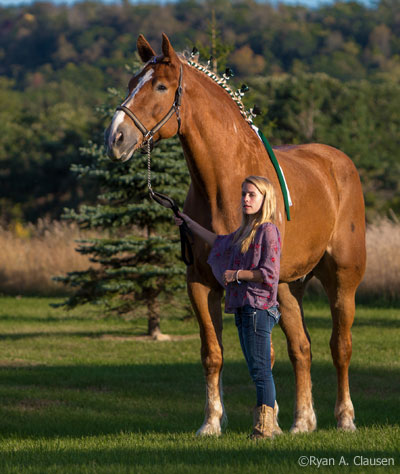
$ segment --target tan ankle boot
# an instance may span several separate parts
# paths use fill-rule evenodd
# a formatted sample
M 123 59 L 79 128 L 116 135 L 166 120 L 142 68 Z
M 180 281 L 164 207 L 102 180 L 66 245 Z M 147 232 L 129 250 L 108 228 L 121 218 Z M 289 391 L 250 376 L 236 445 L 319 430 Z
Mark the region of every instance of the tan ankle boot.
M 266 405 L 255 407 L 254 412 L 254 427 L 251 436 L 252 439 L 269 438 L 273 439 L 274 415 L 274 408 L 270 407 Z

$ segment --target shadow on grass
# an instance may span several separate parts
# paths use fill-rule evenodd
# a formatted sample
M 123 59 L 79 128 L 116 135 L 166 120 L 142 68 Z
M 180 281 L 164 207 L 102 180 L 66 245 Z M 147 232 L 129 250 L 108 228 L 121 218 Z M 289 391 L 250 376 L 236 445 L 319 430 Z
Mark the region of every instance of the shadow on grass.
M 125 328 L 117 330 L 107 329 L 96 331 L 91 330 L 73 331 L 68 330 L 62 331 L 53 331 L 50 329 L 47 331 L 21 332 L 16 332 L 0 334 L 0 340 L 17 340 L 47 337 L 55 337 L 59 336 L 64 337 L 83 337 L 95 339 L 110 336 L 122 337 L 143 336 L 143 327 L 133 326 L 129 329 Z M 387 328 L 400 328 L 400 319 L 376 317 L 378 318 L 365 317 L 361 315 L 354 320 L 353 329 L 359 327 L 369 327 L 374 328 L 378 327 Z M 306 314 L 306 324 L 308 329 L 326 329 L 329 335 L 332 328 L 332 321 L 330 315 L 324 316 L 312 316 L 308 318 Z M 86 317 L 57 318 L 53 317 L 43 318 L 37 318 L 27 317 L 26 320 L 18 316 L 18 322 L 27 322 L 31 323 L 33 321 L 45 324 L 52 323 L 59 323 L 65 321 L 70 322 L 77 321 L 88 321 Z M 229 316 L 224 316 L 224 324 L 231 324 L 233 319 Z M 15 320 L 15 318 L 2 316 L 0 321 L 9 320 Z
M 79 316 L 73 315 L 59 316 L 55 317 L 53 316 L 39 317 L 35 317 L 31 315 L 24 316 L 20 315 L 16 316 L 12 314 L 6 314 L 0 316 L 0 322 L 15 322 L 17 318 L 19 323 L 47 323 L 76 322 L 88 322 L 93 321 L 95 322 L 104 319 L 98 316 Z
M 144 433 L 194 432 L 203 422 L 204 396 L 205 392 L 201 365 L 192 363 L 175 364 L 105 365 L 0 367 L 0 435 L 26 437 L 82 436 L 116 434 L 121 432 Z M 352 396 L 356 411 L 356 422 L 358 426 L 371 426 L 375 424 L 400 424 L 400 412 L 398 408 L 398 397 L 400 374 L 398 370 L 356 369 L 351 370 Z M 248 432 L 251 424 L 251 408 L 254 403 L 254 390 L 243 362 L 226 361 L 224 369 L 225 404 L 228 414 L 230 432 Z M 328 429 L 336 426 L 333 414 L 336 392 L 336 373 L 330 364 L 314 362 L 312 370 L 313 392 L 319 428 Z M 280 423 L 283 430 L 288 430 L 292 422 L 294 395 L 294 384 L 292 368 L 289 362 L 276 363 L 274 370 L 280 409 Z
M 273 442 L 256 444 L 248 442 L 240 442 L 240 449 L 237 449 L 237 441 L 235 447 L 220 446 L 218 441 L 213 443 L 206 443 L 200 442 L 193 446 L 182 448 L 179 443 L 165 447 L 161 447 L 157 444 L 147 447 L 141 446 L 123 447 L 105 447 L 101 449 L 92 449 L 64 448 L 56 451 L 46 450 L 23 449 L 16 452 L 9 452 L 2 454 L 1 464 L 22 467 L 34 463 L 36 468 L 43 468 L 45 473 L 50 465 L 54 469 L 50 472 L 55 472 L 54 467 L 71 469 L 71 466 L 86 468 L 91 465 L 93 472 L 97 472 L 96 468 L 109 468 L 114 472 L 123 472 L 115 470 L 115 466 L 124 467 L 124 472 L 202 472 L 304 472 L 304 468 L 298 465 L 299 458 L 311 457 L 329 462 L 329 473 L 334 465 L 343 470 L 341 463 L 346 462 L 351 466 L 357 465 L 360 461 L 360 449 L 328 447 L 324 449 L 312 447 L 308 449 L 280 447 Z M 362 449 L 362 457 L 370 459 L 380 457 L 386 452 L 381 450 Z M 398 456 L 392 450 L 387 450 L 385 455 L 396 463 Z M 368 468 L 358 467 L 363 473 Z M 214 471 L 219 468 L 223 470 Z
M 68 330 L 64 331 L 44 331 L 26 332 L 18 333 L 0 334 L 0 340 L 16 340 L 40 338 L 52 337 L 81 337 L 95 339 L 106 337 L 122 337 L 143 336 L 144 334 L 143 329 L 134 327 L 130 330 L 125 329 L 117 330 L 112 330 L 106 329 L 99 331 L 72 331 Z
M 400 328 L 400 317 L 397 321 L 393 318 L 371 317 L 366 317 L 362 315 L 358 315 L 354 320 L 353 329 L 358 327 L 385 328 Z M 327 329 L 329 334 L 332 328 L 332 321 L 330 315 L 325 317 L 321 316 L 315 316 L 307 317 L 307 314 L 305 314 L 305 320 L 307 328 Z
M 366 306 L 364 307 L 383 308 L 400 308 L 400 295 L 384 295 L 374 292 L 357 292 L 355 300 L 357 308 L 358 307 Z M 329 301 L 324 291 L 318 281 L 319 290 L 315 291 L 315 289 L 308 287 L 304 297 L 304 304 L 328 305 Z

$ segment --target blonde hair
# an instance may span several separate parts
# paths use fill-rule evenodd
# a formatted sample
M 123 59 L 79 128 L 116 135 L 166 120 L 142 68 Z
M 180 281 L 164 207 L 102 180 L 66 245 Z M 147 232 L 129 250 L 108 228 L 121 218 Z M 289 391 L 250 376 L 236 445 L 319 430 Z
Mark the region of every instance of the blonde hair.
M 249 248 L 254 239 L 256 233 L 259 226 L 267 222 L 275 222 L 276 206 L 276 196 L 274 188 L 271 182 L 266 178 L 258 176 L 249 176 L 243 181 L 242 186 L 246 183 L 253 184 L 264 197 L 264 199 L 260 209 L 256 214 L 248 215 L 243 212 L 242 215 L 242 222 L 235 235 L 234 243 L 240 246 L 242 253 L 245 253 Z

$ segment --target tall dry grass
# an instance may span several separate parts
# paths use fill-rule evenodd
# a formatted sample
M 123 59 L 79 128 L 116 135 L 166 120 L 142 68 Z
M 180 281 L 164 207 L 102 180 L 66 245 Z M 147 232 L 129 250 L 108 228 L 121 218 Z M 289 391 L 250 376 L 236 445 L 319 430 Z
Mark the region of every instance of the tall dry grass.
M 40 220 L 37 225 L 22 226 L 19 222 L 10 229 L 0 228 L 0 293 L 16 295 L 54 295 L 66 293 L 66 288 L 58 283 L 52 281 L 52 277 L 65 274 L 70 271 L 87 269 L 91 264 L 87 256 L 83 256 L 75 250 L 77 246 L 76 240 L 85 238 L 89 235 L 79 230 L 76 224 L 70 224 L 62 222 Z
M 87 257 L 81 255 L 75 251 L 77 239 L 86 238 L 87 234 L 82 233 L 75 224 L 41 221 L 35 226 L 30 225 L 26 227 L 18 226 L 11 230 L 0 229 L 0 293 L 7 294 L 18 294 L 53 295 L 66 292 L 65 288 L 61 285 L 52 281 L 53 276 L 65 274 L 70 271 L 86 269 L 91 265 Z M 357 293 L 359 299 L 369 301 L 376 299 L 392 301 L 400 299 L 400 223 L 391 221 L 387 219 L 382 219 L 367 226 L 367 267 L 365 275 Z M 319 293 L 323 290 L 314 278 L 311 282 L 311 291 Z
M 362 300 L 370 301 L 376 298 L 391 301 L 400 300 L 400 221 L 394 222 L 386 218 L 377 221 L 367 226 L 366 238 L 367 248 L 367 265 L 364 278 L 358 289 L 357 295 Z
M 388 303 L 400 301 L 400 223 L 393 213 L 394 221 L 384 218 L 380 218 L 373 223 L 367 225 L 366 232 L 367 266 L 363 279 L 357 290 L 356 298 L 358 302 L 372 303 L 377 302 L 381 303 L 386 301 Z M 325 295 L 322 285 L 315 277 L 310 282 L 308 290 L 313 295 Z

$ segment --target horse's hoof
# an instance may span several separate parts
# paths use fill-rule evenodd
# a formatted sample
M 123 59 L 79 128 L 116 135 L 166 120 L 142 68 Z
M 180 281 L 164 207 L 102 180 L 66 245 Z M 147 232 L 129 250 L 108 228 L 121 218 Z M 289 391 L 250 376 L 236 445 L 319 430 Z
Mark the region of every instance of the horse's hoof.
M 337 424 L 337 428 L 338 430 L 349 431 L 356 431 L 356 427 L 353 420 L 349 417 L 344 417 L 340 419 L 339 419 Z
M 356 427 L 354 423 L 355 414 L 353 405 L 350 399 L 346 402 L 335 406 L 335 416 L 337 420 L 337 429 L 345 431 L 355 431 Z
M 158 333 L 153 336 L 153 340 L 158 341 L 171 341 L 171 339 L 172 339 L 170 335 L 159 333 Z
M 315 431 L 317 426 L 315 414 L 313 414 L 313 415 L 307 418 L 300 418 L 295 421 L 292 426 L 290 430 L 291 433 L 294 434 L 301 433 L 305 433 Z
M 283 434 L 283 432 L 281 428 L 277 425 L 274 424 L 273 430 L 272 432 L 273 436 L 278 436 Z
M 310 431 L 307 424 L 305 423 L 298 423 L 291 426 L 290 433 L 295 434 L 302 433 L 306 433 Z
M 221 429 L 220 424 L 204 423 L 196 433 L 197 436 L 220 436 L 221 434 Z
M 278 420 L 279 408 L 278 404 L 275 400 L 274 413 L 274 420 L 272 433 L 274 436 L 278 436 L 284 433 L 282 431 L 278 424 Z

